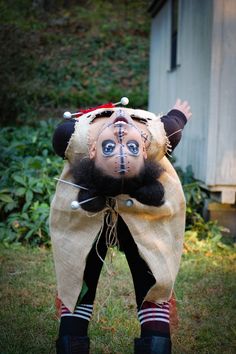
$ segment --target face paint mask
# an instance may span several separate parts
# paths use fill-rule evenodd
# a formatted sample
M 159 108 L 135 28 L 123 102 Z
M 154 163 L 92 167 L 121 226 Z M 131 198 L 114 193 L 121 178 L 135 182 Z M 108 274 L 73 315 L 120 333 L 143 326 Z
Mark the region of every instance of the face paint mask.
M 119 129 L 118 134 L 118 142 L 120 145 L 120 152 L 118 157 L 119 159 L 119 168 L 118 173 L 122 175 L 124 175 L 127 171 L 125 158 L 126 156 L 124 150 L 123 140 L 124 134 L 124 129 L 123 124 L 120 124 L 118 128 Z

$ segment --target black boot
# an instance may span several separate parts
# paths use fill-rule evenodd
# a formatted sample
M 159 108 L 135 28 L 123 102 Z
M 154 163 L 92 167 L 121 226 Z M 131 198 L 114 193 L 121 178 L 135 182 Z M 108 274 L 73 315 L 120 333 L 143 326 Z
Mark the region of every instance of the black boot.
M 56 353 L 59 354 L 89 354 L 89 346 L 90 342 L 88 337 L 84 336 L 84 337 L 66 335 L 66 336 L 59 337 L 56 342 Z
M 151 337 L 136 338 L 135 341 L 135 349 L 134 354 L 171 354 L 171 342 L 170 338 L 158 336 L 149 336 Z

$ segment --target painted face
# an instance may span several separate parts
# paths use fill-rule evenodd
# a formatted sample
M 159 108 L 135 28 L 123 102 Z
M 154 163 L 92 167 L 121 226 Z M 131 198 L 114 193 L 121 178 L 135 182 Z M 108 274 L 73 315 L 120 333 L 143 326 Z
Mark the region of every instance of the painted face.
M 130 116 L 123 110 L 121 109 L 114 112 L 111 117 L 107 119 L 105 124 L 99 132 L 96 141 L 90 149 L 90 158 L 94 158 L 96 166 L 101 168 L 105 173 L 114 177 L 122 176 L 127 177 L 133 177 L 139 173 L 144 164 L 144 160 L 146 157 L 146 152 L 145 147 L 141 133 Z

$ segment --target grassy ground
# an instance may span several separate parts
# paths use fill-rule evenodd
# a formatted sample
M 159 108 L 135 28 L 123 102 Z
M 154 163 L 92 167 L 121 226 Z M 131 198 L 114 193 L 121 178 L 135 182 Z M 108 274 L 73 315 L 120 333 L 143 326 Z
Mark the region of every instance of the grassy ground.
M 173 335 L 174 353 L 178 354 L 205 353 L 236 353 L 235 330 L 236 326 L 235 319 L 235 256 L 232 249 L 222 248 L 220 244 L 214 250 L 204 242 L 191 241 L 186 242 L 185 253 L 182 259 L 181 268 L 176 285 L 176 294 L 178 310 L 180 320 L 178 328 Z M 57 334 L 58 323 L 54 311 L 55 279 L 51 252 L 41 249 L 29 249 L 15 246 L 8 248 L 2 246 L 0 250 L 1 276 L 0 350 L 1 354 L 32 354 L 55 353 L 54 344 Z M 124 255 L 113 250 L 107 261 L 111 276 L 104 269 L 99 285 L 95 307 L 95 311 L 90 329 L 91 345 L 91 353 L 96 354 L 103 353 L 124 354 L 133 353 L 133 338 L 139 336 L 139 327 L 137 322 L 132 282 Z
M 66 8 L 62 6 L 64 1 L 54 0 L 46 1 L 18 0 L 9 2 L 0 0 L 0 44 L 4 49 L 0 58 L 0 79 L 1 83 L 0 90 L 1 121 L 5 124 L 14 123 L 31 123 L 35 120 L 56 117 L 61 118 L 64 111 L 69 110 L 73 111 L 85 107 L 90 107 L 108 102 L 117 102 L 123 96 L 129 96 L 131 106 L 143 108 L 147 107 L 148 93 L 149 37 L 151 17 L 147 10 L 149 2 L 145 0 L 127 1 L 128 0 L 110 1 L 95 0 L 69 1 L 72 5 Z M 52 3 L 56 5 L 50 11 L 36 6 L 31 3 Z

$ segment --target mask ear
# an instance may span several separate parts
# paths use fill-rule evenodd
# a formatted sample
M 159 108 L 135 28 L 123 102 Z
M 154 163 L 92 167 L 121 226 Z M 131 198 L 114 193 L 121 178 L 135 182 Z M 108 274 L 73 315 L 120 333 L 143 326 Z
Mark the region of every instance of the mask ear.
M 96 142 L 93 142 L 89 150 L 89 157 L 90 159 L 94 159 L 96 155 Z

